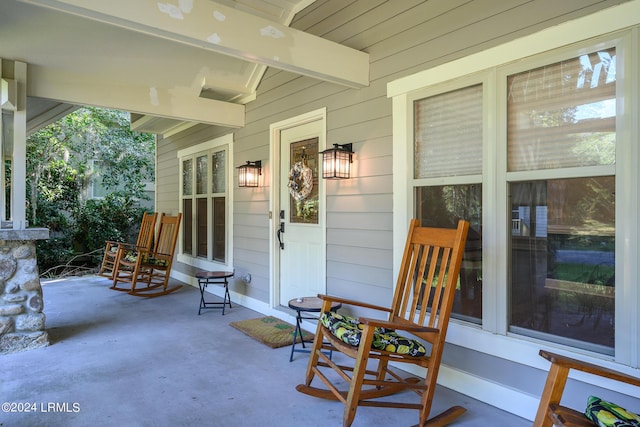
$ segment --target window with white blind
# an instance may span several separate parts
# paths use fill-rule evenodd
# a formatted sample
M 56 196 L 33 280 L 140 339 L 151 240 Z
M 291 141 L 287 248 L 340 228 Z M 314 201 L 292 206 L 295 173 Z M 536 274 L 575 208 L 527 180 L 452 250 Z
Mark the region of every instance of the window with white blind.
M 402 227 L 411 216 L 418 216 L 424 224 L 453 226 L 459 217 L 471 220 L 472 230 L 456 296 L 453 341 L 462 346 L 479 346 L 492 354 L 491 342 L 503 347 L 507 342 L 520 352 L 524 342 L 544 343 L 609 357 L 631 366 L 639 366 L 634 356 L 640 349 L 636 324 L 640 295 L 636 262 L 640 254 L 636 241 L 640 235 L 637 202 L 640 198 L 637 112 L 640 108 L 639 87 L 633 83 L 640 79 L 636 46 L 640 44 L 640 26 L 629 30 L 592 35 L 586 40 L 552 46 L 550 42 L 567 33 L 555 28 L 550 31 L 557 35 L 527 39 L 528 54 L 524 58 L 511 46 L 477 54 L 476 62 L 485 68 L 473 68 L 475 62 L 467 58 L 390 83 L 389 96 L 394 98 L 394 224 Z M 595 31 L 602 21 L 594 17 L 580 25 L 582 35 Z M 476 342 L 477 327 L 489 333 Z M 413 159 L 413 168 L 407 171 L 402 165 Z M 492 339 L 501 336 L 508 341 Z
M 415 118 L 414 122 L 415 130 L 415 155 L 414 178 L 431 178 L 478 174 L 482 174 L 482 84 L 475 85 L 436 95 L 415 101 Z
M 415 214 L 423 226 L 455 227 L 459 218 L 470 221 L 470 228 L 453 309 L 452 316 L 475 323 L 480 323 L 482 315 L 482 181 L 483 113 L 483 84 L 473 85 L 422 98 L 414 102 L 414 174 Z
M 603 165 L 613 165 L 615 160 L 616 92 L 616 51 L 614 47 L 586 53 L 558 62 L 507 76 L 507 116 L 508 172 L 527 171 Z
M 521 334 L 572 345 L 613 355 L 615 331 L 615 178 L 611 166 L 615 165 L 616 139 L 616 49 L 612 47 L 592 51 L 553 63 L 507 76 L 507 181 L 512 214 L 512 229 L 510 241 L 510 330 Z M 535 177 L 515 172 L 535 170 Z

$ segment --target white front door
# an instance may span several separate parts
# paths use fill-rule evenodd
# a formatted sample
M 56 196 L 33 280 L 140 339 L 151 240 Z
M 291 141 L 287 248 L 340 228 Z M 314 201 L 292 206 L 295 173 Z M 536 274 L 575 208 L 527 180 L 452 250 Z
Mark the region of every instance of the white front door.
M 280 270 L 279 285 L 280 304 L 286 306 L 289 300 L 300 297 L 315 296 L 319 293 L 324 293 L 326 289 L 325 209 L 324 202 L 324 188 L 322 180 L 319 176 L 320 166 L 319 152 L 324 145 L 324 124 L 321 119 L 311 122 L 284 129 L 280 132 L 280 190 L 279 211 L 276 216 L 279 239 Z

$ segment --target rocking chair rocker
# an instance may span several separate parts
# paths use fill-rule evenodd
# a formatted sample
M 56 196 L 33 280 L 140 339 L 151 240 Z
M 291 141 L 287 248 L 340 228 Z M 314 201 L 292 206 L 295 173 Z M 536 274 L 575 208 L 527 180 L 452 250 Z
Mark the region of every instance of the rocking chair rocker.
M 391 308 L 387 308 L 326 295 L 317 295 L 324 301 L 306 373 L 306 382 L 295 387 L 299 391 L 312 396 L 341 401 L 344 405 L 343 426 L 350 426 L 354 420 L 358 406 L 374 406 L 415 409 L 420 411 L 419 426 L 447 424 L 467 410 L 459 406 L 454 406 L 441 414 L 429 419 L 447 329 L 457 284 L 469 223 L 460 219 L 457 229 L 419 227 L 416 219 L 411 222 Z M 345 309 L 348 305 L 381 311 L 388 314 L 388 321 L 362 317 L 358 319 L 330 312 L 332 302 L 340 302 Z M 424 381 L 415 377 L 403 378 L 388 368 L 390 362 L 395 364 L 406 363 L 426 369 Z M 416 392 L 421 398 L 419 403 L 382 401 L 378 399 L 407 389 Z M 328 350 L 338 351 L 354 359 L 353 366 L 339 365 L 324 353 Z M 340 390 L 325 373 L 326 368 L 333 368 L 349 385 L 348 390 Z M 310 386 L 316 374 L 329 389 Z M 377 360 L 377 368 L 367 366 L 370 360 Z M 403 331 L 415 337 L 402 336 L 396 331 Z
M 138 248 L 133 251 L 128 251 L 124 248 L 118 249 L 114 271 L 112 289 L 126 292 L 132 295 L 144 297 L 154 297 L 168 294 L 182 287 L 180 285 L 168 287 L 173 258 L 182 214 L 180 213 L 176 216 L 161 215 L 159 230 L 153 251 L 143 248 Z M 130 286 L 119 287 L 119 283 L 126 283 Z M 140 288 L 140 284 L 145 285 Z
M 134 250 L 136 247 L 150 249 L 153 243 L 153 240 L 158 213 L 150 213 L 144 212 L 136 244 L 134 245 L 126 243 L 111 241 L 105 241 L 106 245 L 100 270 L 99 269 L 98 275 L 112 279 L 117 256 L 118 248 L 122 247 L 126 250 Z

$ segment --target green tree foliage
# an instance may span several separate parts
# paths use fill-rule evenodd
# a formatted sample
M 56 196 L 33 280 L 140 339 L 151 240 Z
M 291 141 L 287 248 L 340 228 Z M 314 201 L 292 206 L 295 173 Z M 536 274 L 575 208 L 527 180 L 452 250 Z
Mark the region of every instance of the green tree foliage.
M 85 205 L 74 211 L 75 232 L 73 239 L 76 245 L 83 245 L 75 249 L 81 251 L 90 251 L 104 247 L 106 240 L 122 242 L 135 242 L 144 209 L 140 208 L 135 200 L 115 194 L 111 194 L 103 199 L 96 199 L 88 200 Z M 101 260 L 101 254 L 97 257 Z
M 138 205 L 138 201 L 146 198 L 143 185 L 154 180 L 154 163 L 155 141 L 153 134 L 131 132 L 128 113 L 85 106 L 29 136 L 27 143 L 27 195 L 28 201 L 27 212 L 31 225 L 50 228 L 51 239 L 39 243 L 39 264 L 41 271 L 64 263 L 77 254 L 90 252 L 103 247 L 105 240 L 130 241 L 132 235 L 136 233 L 143 211 Z M 109 194 L 103 199 L 89 200 L 89 190 L 92 182 L 99 182 Z M 88 261 L 97 262 L 99 255 Z

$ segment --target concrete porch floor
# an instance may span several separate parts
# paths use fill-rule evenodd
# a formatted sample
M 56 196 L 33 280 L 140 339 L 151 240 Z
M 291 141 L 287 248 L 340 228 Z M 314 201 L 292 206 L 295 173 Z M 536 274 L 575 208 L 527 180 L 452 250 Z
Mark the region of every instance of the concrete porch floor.
M 51 345 L 45 348 L 0 356 L 0 403 L 12 402 L 24 407 L 27 403 L 32 412 L 0 412 L 0 426 L 66 426 L 270 426 L 342 426 L 342 404 L 297 393 L 295 386 L 303 381 L 308 358 L 307 354 L 295 353 L 293 362 L 289 362 L 290 346 L 271 349 L 230 326 L 229 322 L 258 317 L 262 314 L 235 304 L 222 315 L 220 310 L 208 310 L 197 316 L 199 291 L 187 285 L 173 294 L 153 299 L 139 298 L 108 289 L 110 283 L 106 278 L 90 276 L 43 283 L 46 323 Z M 442 387 L 436 391 L 432 414 L 454 405 L 464 406 L 468 411 L 452 425 L 461 426 L 530 426 L 531 422 Z M 361 407 L 352 426 L 408 426 L 418 423 L 417 410 Z M 283 312 L 283 320 L 292 321 Z

